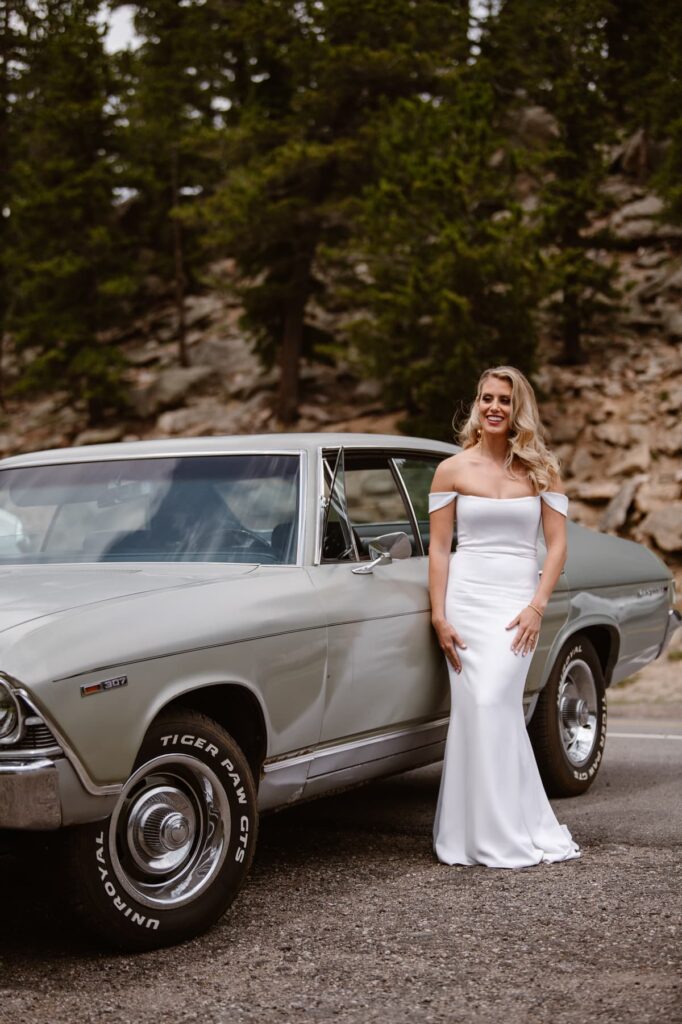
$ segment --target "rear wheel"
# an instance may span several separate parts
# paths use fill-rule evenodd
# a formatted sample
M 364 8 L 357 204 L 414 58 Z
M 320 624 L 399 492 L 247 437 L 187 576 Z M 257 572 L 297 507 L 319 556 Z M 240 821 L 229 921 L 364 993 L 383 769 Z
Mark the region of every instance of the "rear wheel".
M 77 903 L 87 922 L 108 942 L 125 949 L 142 950 L 177 943 L 204 931 L 222 915 L 238 892 L 251 864 L 257 833 L 256 789 L 246 759 L 233 738 L 214 721 L 194 711 L 178 709 L 157 719 L 148 732 L 133 770 L 109 819 L 72 829 L 69 839 L 69 859 Z
M 548 794 L 552 796 L 573 796 L 585 792 L 593 782 L 601 764 L 606 736 L 607 709 L 603 673 L 598 656 L 590 640 L 584 634 L 577 634 L 564 644 L 555 662 L 546 685 L 541 693 L 529 727 L 529 733 L 542 779 Z

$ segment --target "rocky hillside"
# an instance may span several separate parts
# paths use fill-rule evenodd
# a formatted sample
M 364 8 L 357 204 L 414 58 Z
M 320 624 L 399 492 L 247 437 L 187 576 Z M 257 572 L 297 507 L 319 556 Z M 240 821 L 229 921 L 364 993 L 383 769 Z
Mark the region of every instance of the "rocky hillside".
M 563 466 L 574 518 L 586 525 L 632 537 L 653 547 L 673 568 L 682 585 L 682 230 L 660 222 L 661 202 L 622 173 L 615 173 L 604 186 L 617 204 L 608 224 L 621 244 L 618 260 L 622 301 L 612 327 L 586 340 L 589 361 L 585 366 L 567 368 L 553 362 L 559 348 L 548 335 L 540 347 L 543 366 L 536 378 L 544 419 Z M 39 401 L 8 401 L 0 413 L 0 456 L 48 447 L 145 438 L 274 431 L 279 428 L 270 407 L 277 374 L 264 372 L 238 326 L 240 309 L 228 296 L 232 265 L 227 261 L 215 269 L 227 286 L 221 291 L 189 298 L 187 313 L 191 367 L 178 368 L 172 305 L 159 304 L 116 340 L 129 363 L 127 382 L 133 412 L 126 420 L 98 431 L 86 427 L 85 411 L 70 404 L 65 395 L 56 394 Z M 386 411 L 381 402 L 381 381 L 358 381 L 349 368 L 306 364 L 303 369 L 303 396 L 297 430 L 397 431 L 401 410 Z M 13 367 L 6 359 L 5 374 L 11 380 Z

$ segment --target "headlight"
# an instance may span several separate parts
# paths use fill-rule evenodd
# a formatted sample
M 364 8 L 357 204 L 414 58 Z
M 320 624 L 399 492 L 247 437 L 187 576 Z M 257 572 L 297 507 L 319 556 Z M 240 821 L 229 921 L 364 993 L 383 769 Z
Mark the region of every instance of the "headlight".
M 0 743 L 9 743 L 18 740 L 21 729 L 21 714 L 18 702 L 8 685 L 0 680 Z

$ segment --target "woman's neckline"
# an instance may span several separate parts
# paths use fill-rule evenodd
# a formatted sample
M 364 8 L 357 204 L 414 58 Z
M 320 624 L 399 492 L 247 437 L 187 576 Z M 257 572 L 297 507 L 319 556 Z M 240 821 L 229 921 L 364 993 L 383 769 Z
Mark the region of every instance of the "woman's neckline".
M 501 497 L 467 494 L 460 492 L 455 492 L 457 497 L 468 497 L 477 498 L 480 500 L 507 501 L 527 500 L 531 498 L 539 498 L 541 495 L 531 495 L 512 497 Z

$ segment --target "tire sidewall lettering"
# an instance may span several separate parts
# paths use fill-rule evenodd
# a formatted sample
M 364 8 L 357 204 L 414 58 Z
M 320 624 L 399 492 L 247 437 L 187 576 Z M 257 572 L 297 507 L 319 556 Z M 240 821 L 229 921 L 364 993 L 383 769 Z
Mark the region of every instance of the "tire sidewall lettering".
M 134 940 L 133 933 L 150 932 L 173 934 L 195 912 L 199 915 L 214 904 L 218 889 L 236 893 L 249 866 L 257 829 L 257 814 L 252 782 L 244 778 L 244 770 L 233 753 L 231 748 L 217 742 L 211 734 L 203 735 L 186 729 L 171 732 L 167 730 L 149 741 L 145 756 L 137 763 L 136 770 L 155 756 L 176 753 L 192 757 L 211 768 L 220 782 L 227 798 L 231 814 L 231 826 L 224 862 L 214 882 L 198 894 L 195 900 L 176 908 L 160 909 L 138 902 L 121 884 L 116 872 L 123 869 L 121 865 L 114 869 L 109 850 L 111 822 L 101 823 L 94 833 L 94 843 L 90 874 L 101 895 L 97 902 L 101 904 L 102 898 L 111 909 L 107 916 L 115 915 Z

